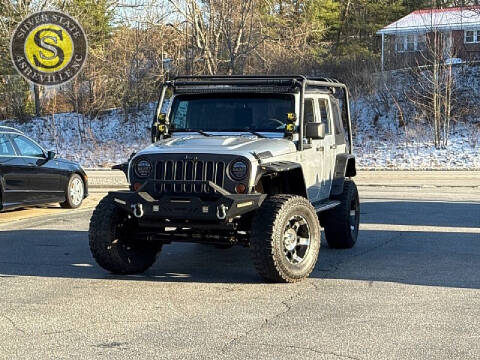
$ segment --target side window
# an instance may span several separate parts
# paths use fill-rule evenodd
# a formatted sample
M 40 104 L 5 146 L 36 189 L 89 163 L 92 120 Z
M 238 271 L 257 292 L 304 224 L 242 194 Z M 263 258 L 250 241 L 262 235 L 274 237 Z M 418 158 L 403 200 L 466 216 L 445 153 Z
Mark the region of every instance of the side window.
M 14 156 L 15 154 L 15 152 L 11 143 L 10 142 L 9 138 L 4 134 L 0 134 L 0 156 Z
M 37 157 L 44 157 L 44 153 L 42 149 L 34 143 L 25 137 L 20 135 L 14 135 L 13 140 L 20 152 L 20 155 L 24 156 Z
M 307 123 L 315 122 L 314 105 L 313 99 L 305 99 L 304 108 L 304 121 L 305 125 Z
M 343 134 L 343 127 L 340 113 L 339 108 L 339 107 L 335 102 L 332 104 L 333 118 L 335 126 L 335 134 Z
M 325 133 L 327 134 L 331 134 L 330 121 L 330 116 L 329 103 L 327 99 L 318 99 L 318 101 L 321 117 L 321 122 L 325 124 Z
M 340 110 L 340 102 L 336 99 L 332 101 L 332 109 L 335 131 L 335 135 L 336 143 L 339 144 L 348 144 L 349 142 L 347 135 L 347 133 L 345 133 L 343 123 L 343 119 L 344 119 Z

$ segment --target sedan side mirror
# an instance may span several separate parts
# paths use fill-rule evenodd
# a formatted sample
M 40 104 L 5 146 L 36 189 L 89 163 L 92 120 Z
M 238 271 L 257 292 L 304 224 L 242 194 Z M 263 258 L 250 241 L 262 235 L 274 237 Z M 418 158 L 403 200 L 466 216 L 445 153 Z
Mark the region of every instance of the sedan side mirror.
M 307 138 L 316 139 L 324 139 L 325 137 L 325 124 L 323 123 L 307 123 L 306 125 L 306 129 L 305 134 Z
M 56 157 L 56 153 L 52 151 L 48 151 L 47 156 L 47 160 L 52 160 Z

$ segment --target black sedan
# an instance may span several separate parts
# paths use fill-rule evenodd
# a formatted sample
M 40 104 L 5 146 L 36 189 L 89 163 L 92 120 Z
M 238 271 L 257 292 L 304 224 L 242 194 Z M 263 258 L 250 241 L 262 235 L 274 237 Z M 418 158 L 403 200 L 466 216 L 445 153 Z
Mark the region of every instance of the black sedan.
M 18 130 L 0 125 L 0 211 L 33 205 L 38 205 L 57 202 L 64 208 L 78 208 L 88 193 L 88 183 L 86 173 L 78 163 L 57 158 L 54 152 L 44 150 L 34 141 Z

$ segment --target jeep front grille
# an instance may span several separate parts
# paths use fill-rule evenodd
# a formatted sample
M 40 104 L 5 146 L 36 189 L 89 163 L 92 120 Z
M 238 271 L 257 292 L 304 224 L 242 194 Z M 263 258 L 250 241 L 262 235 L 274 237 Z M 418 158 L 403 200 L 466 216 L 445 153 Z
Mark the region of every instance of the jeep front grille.
M 156 166 L 155 179 L 166 181 L 187 181 L 186 183 L 179 184 L 159 183 L 154 186 L 157 193 L 210 193 L 215 192 L 208 185 L 196 183 L 196 181 L 211 181 L 220 187 L 224 187 L 226 165 L 224 161 L 204 160 L 165 160 L 156 162 Z M 192 181 L 190 185 L 188 181 Z

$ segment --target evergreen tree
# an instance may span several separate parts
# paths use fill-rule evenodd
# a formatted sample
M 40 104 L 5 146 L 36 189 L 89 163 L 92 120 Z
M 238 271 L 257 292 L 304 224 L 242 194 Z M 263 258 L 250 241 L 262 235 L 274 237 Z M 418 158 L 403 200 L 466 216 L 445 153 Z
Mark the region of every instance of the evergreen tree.
M 369 54 L 375 49 L 374 44 L 374 39 L 377 31 L 386 25 L 398 19 L 407 13 L 403 0 L 379 0 L 375 1 L 367 0 L 339 0 L 340 8 L 340 25 L 336 33 L 330 34 L 336 43 L 336 54 L 348 56 L 365 55 Z
M 275 1 L 266 1 L 260 8 L 264 21 L 267 26 L 266 30 L 268 35 L 268 39 L 283 45 L 285 48 L 294 49 L 302 49 L 302 54 L 309 53 L 315 56 L 324 53 L 327 48 L 325 41 L 327 34 L 339 28 L 340 24 L 339 19 L 339 12 L 340 6 L 336 0 L 277 0 Z
M 90 49 L 99 46 L 104 45 L 106 41 L 110 38 L 112 32 L 115 4 L 112 0 L 69 0 L 65 1 L 61 0 L 56 4 L 64 11 L 76 18 L 82 26 L 87 35 Z

